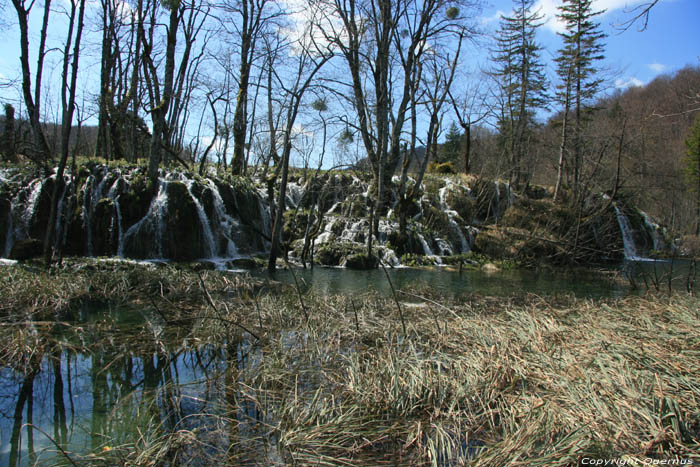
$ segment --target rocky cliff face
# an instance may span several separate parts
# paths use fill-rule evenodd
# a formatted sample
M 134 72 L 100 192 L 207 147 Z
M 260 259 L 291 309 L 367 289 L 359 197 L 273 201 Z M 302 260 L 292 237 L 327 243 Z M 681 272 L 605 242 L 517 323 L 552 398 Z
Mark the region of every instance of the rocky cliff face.
M 151 182 L 140 168 L 114 168 L 93 164 L 61 179 L 25 176 L 17 169 L 3 169 L 0 173 L 0 253 L 5 257 L 29 257 L 44 233 L 49 216 L 51 192 L 58 182 L 60 197 L 56 232 L 65 254 L 85 256 L 118 256 L 141 259 L 165 259 L 183 261 L 202 259 L 234 259 L 268 251 L 271 228 L 269 195 L 262 183 L 238 178 L 201 177 L 181 171 L 161 172 L 157 182 Z M 399 238 L 397 185 L 381 218 L 375 254 L 388 264 L 440 263 L 473 250 L 496 258 L 522 260 L 550 260 L 554 262 L 588 262 L 621 259 L 625 242 L 646 237 L 645 251 L 659 249 L 662 239 L 656 226 L 642 213 L 626 208 L 622 211 L 601 196 L 592 198 L 578 214 L 551 202 L 544 191 L 533 197 L 516 196 L 506 183 L 472 177 L 428 175 L 413 201 L 402 206 L 407 217 L 407 233 Z M 291 256 L 326 265 L 356 267 L 375 264 L 362 258 L 369 229 L 368 214 L 369 180 L 363 175 L 345 171 L 305 177 L 301 171 L 291 177 L 286 195 L 284 242 Z M 620 215 L 626 216 L 635 227 L 635 235 L 625 237 Z

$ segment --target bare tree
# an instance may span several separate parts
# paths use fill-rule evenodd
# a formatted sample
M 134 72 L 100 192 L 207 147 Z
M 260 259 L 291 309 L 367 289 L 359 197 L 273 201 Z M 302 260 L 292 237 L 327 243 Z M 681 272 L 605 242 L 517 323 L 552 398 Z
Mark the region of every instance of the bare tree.
M 44 253 L 47 265 L 53 261 L 53 252 L 52 243 L 59 200 L 59 190 L 63 182 L 63 176 L 69 153 L 69 146 L 73 117 L 76 106 L 76 90 L 80 53 L 80 46 L 83 33 L 85 8 L 86 0 L 71 0 L 67 35 L 63 52 L 63 64 L 61 90 L 62 118 L 61 129 L 61 156 L 52 193 L 50 214 L 44 241 Z
M 349 70 L 350 80 L 348 86 L 352 91 L 358 130 L 372 170 L 376 198 L 370 209 L 371 233 L 368 237 L 368 255 L 372 255 L 372 236 L 377 235 L 379 219 L 386 205 L 387 187 L 401 159 L 401 140 L 415 88 L 412 81 L 427 49 L 445 47 L 440 40 L 464 33 L 465 16 L 478 5 L 478 1 L 410 0 L 317 0 L 318 9 L 325 13 L 324 30 L 326 39 L 336 47 L 344 58 Z M 392 68 L 396 62 L 400 63 L 400 73 Z
M 239 42 L 239 55 L 238 92 L 234 111 L 232 136 L 234 141 L 234 149 L 231 169 L 234 175 L 240 175 L 244 173 L 245 148 L 246 144 L 248 120 L 248 94 L 253 62 L 256 55 L 257 44 L 265 30 L 266 25 L 283 14 L 273 0 L 237 0 L 225 3 L 224 10 L 233 15 L 223 21 L 224 26 Z
M 34 143 L 32 158 L 39 164 L 44 166 L 48 170 L 46 162 L 51 156 L 48 142 L 41 123 L 41 92 L 44 61 L 47 52 L 46 47 L 47 33 L 51 8 L 51 0 L 45 0 L 44 5 L 42 24 L 39 39 L 39 44 L 37 54 L 37 62 L 34 81 L 34 88 L 32 92 L 32 78 L 29 53 L 29 27 L 28 20 L 32 9 L 35 5 L 35 0 L 30 1 L 28 5 L 26 0 L 11 0 L 16 11 L 20 30 L 20 59 L 22 71 L 22 88 L 24 100 L 30 122 Z
M 270 252 L 268 263 L 268 272 L 274 272 L 276 268 L 276 260 L 280 254 L 281 236 L 290 158 L 294 127 L 305 92 L 310 88 L 314 77 L 319 71 L 333 56 L 330 50 L 322 48 L 314 39 L 314 23 L 309 23 L 306 27 L 305 33 L 293 44 L 293 49 L 289 49 L 290 57 L 294 62 L 291 82 L 280 74 L 276 67 L 270 69 L 285 96 L 285 120 L 282 138 L 282 153 L 280 161 L 281 173 L 272 232 Z

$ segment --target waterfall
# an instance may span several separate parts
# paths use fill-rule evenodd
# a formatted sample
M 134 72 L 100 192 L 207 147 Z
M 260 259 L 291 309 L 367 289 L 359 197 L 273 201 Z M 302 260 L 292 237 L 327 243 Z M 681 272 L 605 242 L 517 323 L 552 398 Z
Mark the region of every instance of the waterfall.
M 119 183 L 121 179 L 121 174 L 118 170 L 117 177 L 111 187 L 107 195 L 114 202 L 116 217 L 118 233 L 118 237 L 117 250 L 119 251 L 123 242 L 123 238 L 124 234 L 123 229 L 121 209 L 119 201 Z
M 616 204 L 613 204 L 623 239 L 625 259 L 636 261 L 646 259 L 641 257 L 637 253 L 636 246 L 634 240 L 632 227 L 627 217 L 619 208 Z
M 135 224 L 131 226 L 123 236 L 123 241 L 119 244 L 118 256 L 124 257 L 124 247 L 126 243 L 130 238 L 138 233 L 143 226 L 152 228 L 154 233 L 155 255 L 159 258 L 163 258 L 163 250 L 162 245 L 164 226 L 163 218 L 167 205 L 167 189 L 169 182 L 163 179 L 159 179 L 158 193 L 151 203 L 147 214 Z
M 447 214 L 450 228 L 456 235 L 460 243 L 460 253 L 466 253 L 470 251 L 471 247 L 456 219 L 460 216 L 456 211 L 452 210 L 448 204 L 447 199 L 447 195 L 452 183 L 450 180 L 446 180 L 446 185 L 439 190 L 439 200 L 441 209 Z M 450 251 L 451 253 L 454 249 L 450 244 Z
M 200 202 L 192 192 L 192 187 L 195 181 L 191 179 L 184 179 L 183 175 L 181 179 L 185 185 L 195 205 L 199 220 L 204 236 L 206 251 L 206 257 L 211 258 L 216 256 L 217 249 L 215 244 L 214 237 L 208 218 Z
M 10 255 L 13 244 L 14 234 L 13 219 L 12 212 L 11 208 L 8 213 L 7 235 L 6 236 L 3 257 L 8 258 Z
M 237 248 L 233 240 L 230 235 L 233 229 L 238 227 L 239 223 L 233 218 L 226 213 L 224 202 L 217 186 L 212 180 L 207 179 L 207 184 L 213 195 L 214 207 L 217 219 L 220 229 L 216 230 L 226 239 L 227 244 L 226 255 L 229 258 L 239 257 Z
M 65 233 L 62 228 L 66 224 L 63 222 L 64 212 L 64 203 L 66 195 L 70 187 L 71 183 L 69 177 L 64 177 L 64 186 L 58 203 L 55 222 L 55 243 L 58 245 L 62 244 L 65 236 Z

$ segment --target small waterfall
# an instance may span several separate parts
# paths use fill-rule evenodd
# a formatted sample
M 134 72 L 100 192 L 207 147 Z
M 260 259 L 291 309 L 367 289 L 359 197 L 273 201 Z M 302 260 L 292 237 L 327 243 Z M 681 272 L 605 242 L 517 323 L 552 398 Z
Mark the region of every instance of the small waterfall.
M 163 250 L 162 245 L 164 229 L 163 217 L 167 207 L 167 189 L 169 182 L 159 178 L 158 191 L 156 197 L 152 200 L 147 213 L 144 217 L 126 231 L 123 237 L 123 241 L 119 244 L 118 256 L 124 257 L 124 248 L 127 241 L 139 232 L 141 228 L 151 228 L 154 234 L 155 257 L 159 258 L 163 258 Z
M 58 203 L 56 215 L 54 235 L 55 235 L 55 243 L 58 245 L 62 244 L 65 237 L 66 233 L 62 227 L 66 225 L 64 211 L 64 206 L 66 194 L 68 193 L 71 185 L 70 177 L 64 177 L 64 186 Z
M 124 234 L 123 229 L 121 209 L 119 201 L 119 185 L 121 178 L 121 173 L 117 171 L 117 177 L 111 187 L 107 194 L 108 198 L 112 199 L 114 203 L 117 224 L 116 226 L 118 234 L 118 239 L 117 250 L 119 251 L 123 242 L 123 238 Z
M 7 216 L 8 220 L 7 221 L 7 232 L 5 242 L 3 257 L 8 258 L 10 255 L 13 244 L 14 236 L 14 231 L 13 220 L 12 209 L 10 209 Z
M 613 204 L 623 239 L 625 259 L 636 261 L 644 259 L 637 254 L 636 246 L 634 240 L 632 227 L 627 217 L 619 208 L 616 204 Z
M 452 210 L 448 204 L 447 199 L 448 191 L 452 185 L 452 181 L 448 179 L 445 186 L 439 190 L 439 197 L 441 209 L 447 214 L 449 221 L 449 226 L 452 232 L 454 232 L 460 243 L 460 253 L 468 253 L 471 249 L 471 243 L 466 238 L 459 224 L 456 220 L 460 216 L 456 211 Z M 455 249 L 450 245 L 450 250 L 451 252 Z
M 199 220 L 204 236 L 206 252 L 206 257 L 211 258 L 216 256 L 217 249 L 215 244 L 214 237 L 208 218 L 200 202 L 192 192 L 192 187 L 194 183 L 194 180 L 181 178 L 186 187 L 190 196 L 192 199 L 195 205 Z
M 233 258 L 238 257 L 238 250 L 233 239 L 229 236 L 233 230 L 239 227 L 239 222 L 227 214 L 225 209 L 225 205 L 217 186 L 212 180 L 207 179 L 207 185 L 211 191 L 213 196 L 214 206 L 217 219 L 220 228 L 216 230 L 226 240 L 227 244 L 226 256 L 229 258 Z
M 641 215 L 642 215 L 644 220 L 645 226 L 651 237 L 653 244 L 653 250 L 658 251 L 665 249 L 665 244 L 663 239 L 659 232 L 661 228 L 652 220 L 646 212 L 640 210 Z

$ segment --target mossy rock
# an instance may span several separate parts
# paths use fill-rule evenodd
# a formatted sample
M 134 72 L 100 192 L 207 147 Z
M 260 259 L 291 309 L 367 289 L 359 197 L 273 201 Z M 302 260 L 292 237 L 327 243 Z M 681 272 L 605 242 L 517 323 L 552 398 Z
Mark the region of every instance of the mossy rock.
M 458 171 L 452 162 L 448 161 L 449 162 L 438 162 L 434 161 L 429 163 L 427 169 L 428 173 L 443 174 L 457 174 Z
M 15 260 L 19 260 L 21 261 L 42 256 L 43 250 L 43 243 L 39 240 L 31 238 L 17 241 L 13 245 L 9 258 Z
M 531 232 L 540 231 L 548 232 L 560 237 L 565 235 L 573 228 L 575 228 L 575 214 L 574 210 L 565 205 L 561 205 L 549 200 L 533 200 L 522 198 L 519 202 L 508 208 L 505 212 L 501 221 L 502 225 L 525 229 Z
M 122 219 L 122 226 L 125 231 L 142 219 L 148 212 L 151 203 L 156 193 L 156 184 L 152 182 L 149 178 L 143 175 L 138 175 L 132 179 L 126 192 L 121 194 L 119 200 Z
M 345 263 L 345 267 L 349 269 L 362 270 L 377 269 L 379 262 L 378 258 L 374 255 L 368 255 L 365 253 L 358 253 L 347 256 Z
M 93 254 L 96 256 L 111 256 L 117 253 L 119 239 L 119 235 L 116 217 L 116 207 L 112 199 L 105 198 L 98 201 L 94 209 L 92 217 L 92 234 Z
M 0 254 L 4 254 L 5 247 L 7 238 L 8 229 L 11 224 L 10 220 L 11 212 L 11 200 L 7 197 L 8 196 L 4 194 L 0 196 L 0 221 L 5 228 L 0 228 Z
M 368 216 L 367 202 L 365 198 L 359 195 L 352 195 L 345 200 L 341 204 L 341 211 L 342 215 L 346 217 L 361 218 Z
M 475 217 L 483 221 L 500 217 L 500 194 L 495 182 L 479 178 L 474 183 L 471 190 L 476 199 L 476 206 Z
M 52 178 L 46 178 L 43 182 L 29 227 L 29 237 L 33 238 L 44 239 L 46 228 L 49 222 L 51 207 L 51 199 L 56 181 Z M 64 186 L 64 182 L 61 180 L 59 187 L 59 194 Z
M 401 257 L 407 254 L 422 255 L 424 254 L 424 249 L 420 241 L 416 232 L 409 228 L 402 239 L 397 230 L 388 234 L 388 242 L 395 251 L 397 255 Z
M 447 192 L 446 199 L 447 205 L 453 210 L 468 224 L 472 222 L 476 211 L 476 202 L 470 196 L 466 189 L 460 186 L 454 186 Z
M 441 236 L 447 238 L 452 233 L 449 225 L 450 221 L 449 215 L 443 210 L 431 204 L 423 203 L 423 211 L 424 215 L 421 221 L 426 230 L 438 233 Z
M 306 232 L 307 225 L 309 221 L 313 224 L 317 220 L 315 215 L 309 216 L 308 210 L 286 210 L 283 215 L 283 238 L 289 242 L 303 238 Z
M 168 202 L 165 217 L 165 226 L 163 243 L 164 257 L 178 261 L 189 261 L 205 256 L 203 231 L 199 221 L 196 205 L 184 184 L 180 182 L 170 182 L 167 188 Z
M 505 232 L 494 229 L 483 229 L 478 234 L 475 239 L 473 250 L 477 253 L 484 255 L 489 258 L 496 259 L 509 259 L 513 258 L 517 255 L 517 251 L 512 243 L 512 239 L 508 238 Z
M 359 245 L 345 242 L 339 243 L 333 242 L 329 242 L 321 245 L 317 250 L 315 254 L 315 259 L 319 264 L 327 266 L 339 266 L 343 260 L 351 255 L 361 253 L 363 248 Z

